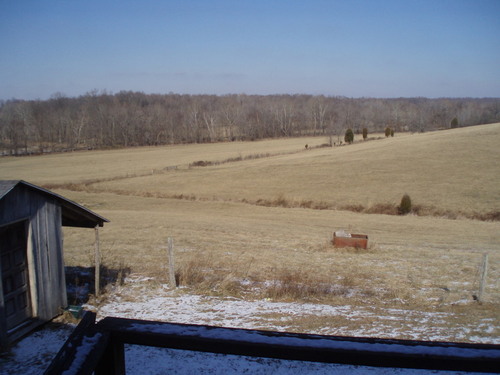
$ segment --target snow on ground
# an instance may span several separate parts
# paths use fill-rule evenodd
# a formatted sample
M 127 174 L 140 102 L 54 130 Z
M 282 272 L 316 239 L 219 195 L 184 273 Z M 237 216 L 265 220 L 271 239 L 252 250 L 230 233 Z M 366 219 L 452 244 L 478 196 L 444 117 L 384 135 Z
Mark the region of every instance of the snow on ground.
M 325 375 L 346 375 L 350 374 L 359 375 L 429 375 L 433 374 L 446 375 L 470 375 L 475 373 L 451 371 L 418 370 L 414 369 L 398 369 L 329 364 L 262 358 L 257 358 L 229 355 L 214 354 L 167 349 L 153 348 L 144 349 L 138 346 L 128 346 L 126 350 L 126 374 L 150 374 L 154 375 L 167 374 L 178 374 L 182 375 L 203 374 L 219 375 L 234 374 L 254 374 L 265 375 L 269 374 L 286 375 L 300 375 L 304 374 Z
M 171 322 L 176 323 L 203 324 L 228 327 L 282 331 L 298 331 L 294 324 L 295 319 L 308 318 L 314 319 L 323 318 L 332 323 L 317 329 L 309 329 L 308 333 L 328 335 L 367 337 L 400 338 L 433 341 L 471 341 L 479 343 L 487 343 L 500 344 L 500 330 L 499 321 L 485 320 L 478 326 L 451 325 L 447 323 L 453 318 L 453 313 L 436 311 L 432 312 L 412 310 L 348 305 L 335 306 L 322 304 L 291 302 L 275 302 L 268 300 L 246 300 L 228 297 L 224 298 L 218 297 L 188 294 L 181 290 L 171 291 L 167 285 L 152 286 L 146 282 L 130 282 L 123 287 L 116 288 L 106 302 L 97 308 L 88 304 L 86 308 L 97 312 L 97 320 L 107 316 Z M 472 331 L 476 336 L 472 337 Z
M 293 317 L 331 317 L 332 325 L 310 333 L 333 335 L 386 337 L 399 337 L 403 334 L 410 338 L 425 340 L 443 341 L 464 339 L 473 340 L 468 335 L 472 327 L 451 327 L 439 323 L 449 318 L 450 313 L 414 311 L 387 309 L 383 317 L 379 316 L 381 312 L 366 306 L 336 306 L 307 303 L 288 303 L 265 300 L 248 301 L 234 298 L 212 297 L 188 294 L 181 290 L 171 292 L 166 285 L 155 285 L 144 280 L 130 280 L 123 286 L 115 289 L 99 307 L 87 305 L 86 309 L 97 311 L 98 320 L 108 316 L 182 323 L 214 325 L 218 326 L 285 331 L 293 329 Z M 127 374 L 226 374 L 230 373 L 247 374 L 353 374 L 402 374 L 406 375 L 447 374 L 463 374 L 459 372 L 377 368 L 293 361 L 214 354 L 126 345 L 126 356 Z M 37 374 L 43 372 L 72 330 L 73 326 L 64 326 L 58 329 L 48 327 L 34 333 L 17 344 L 7 356 L 0 357 L 0 374 Z M 473 341 L 500 344 L 498 321 L 483 322 L 482 335 Z M 342 317 L 341 322 L 355 321 L 356 330 L 351 323 L 342 325 L 336 317 Z
M 59 327 L 49 326 L 35 332 L 25 338 L 12 348 L 11 353 L 5 354 L 0 354 L 0 374 L 5 375 L 12 375 L 16 374 L 31 375 L 40 374 L 45 370 L 66 340 L 74 328 L 74 325 L 64 325 Z

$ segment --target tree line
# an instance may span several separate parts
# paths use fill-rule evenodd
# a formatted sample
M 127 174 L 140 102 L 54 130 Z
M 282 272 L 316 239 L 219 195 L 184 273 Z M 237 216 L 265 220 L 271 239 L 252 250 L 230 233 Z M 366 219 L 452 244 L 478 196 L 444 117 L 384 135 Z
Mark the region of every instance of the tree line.
M 138 146 L 264 139 L 268 138 L 324 135 L 330 138 L 330 142 L 343 138 L 346 129 L 351 129 L 358 135 L 366 128 L 370 133 L 383 132 L 387 126 L 398 132 L 404 131 L 419 132 L 445 128 L 500 122 L 500 98 L 442 98 L 438 99 L 416 98 L 398 98 L 390 99 L 334 97 L 306 95 L 209 95 L 147 94 L 140 92 L 123 91 L 115 94 L 94 91 L 78 97 L 67 97 L 61 94 L 55 94 L 48 100 L 9 100 L 0 102 L 0 152 L 13 155 L 83 149 L 93 149 Z

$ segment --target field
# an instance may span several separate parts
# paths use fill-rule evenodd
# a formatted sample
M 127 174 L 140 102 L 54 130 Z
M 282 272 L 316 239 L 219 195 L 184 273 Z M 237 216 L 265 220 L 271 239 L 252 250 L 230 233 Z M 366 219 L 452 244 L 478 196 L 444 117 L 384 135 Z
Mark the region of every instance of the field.
M 450 318 L 428 323 L 429 331 L 435 323 L 448 328 L 471 326 L 469 334 L 454 339 L 473 342 L 478 336 L 499 337 L 500 285 L 500 224 L 492 219 L 500 213 L 500 123 L 421 134 L 397 134 L 393 139 L 375 135 L 373 140 L 340 147 L 317 147 L 329 141 L 323 137 L 95 151 L 0 159 L 0 179 L 20 179 L 49 188 L 91 209 L 110 220 L 100 231 L 104 266 L 110 269 L 149 277 L 148 286 L 152 290 L 168 282 L 166 246 L 168 237 L 174 238 L 177 278 L 183 288 L 177 292 L 215 297 L 323 304 L 373 310 L 371 320 L 390 319 L 390 310 L 441 312 L 451 313 Z M 65 228 L 65 263 L 70 266 L 90 267 L 93 263 L 94 235 L 92 230 Z M 369 250 L 335 249 L 330 243 L 332 231 L 344 229 L 369 235 Z M 305 315 L 296 317 L 287 327 L 297 331 L 324 332 L 323 327 L 338 323 L 320 316 Z M 409 194 L 418 214 L 404 216 L 381 214 L 394 212 L 404 193 Z M 486 252 L 490 257 L 485 291 L 481 303 L 475 302 L 479 287 L 481 262 Z M 140 295 L 126 294 L 129 300 L 141 299 Z M 284 314 L 273 313 L 277 323 Z M 107 299 L 114 299 L 110 286 Z

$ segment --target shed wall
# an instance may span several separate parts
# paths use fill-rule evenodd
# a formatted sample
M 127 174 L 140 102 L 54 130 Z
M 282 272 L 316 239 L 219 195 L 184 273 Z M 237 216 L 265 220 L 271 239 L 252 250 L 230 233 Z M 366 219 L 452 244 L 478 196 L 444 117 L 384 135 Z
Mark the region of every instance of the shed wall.
M 62 243 L 61 208 L 54 199 L 22 186 L 17 186 L 0 200 L 0 226 L 7 225 L 20 220 L 28 220 L 29 224 L 28 252 L 30 284 L 34 317 L 41 321 L 47 321 L 58 315 L 61 307 L 67 306 L 64 266 Z M 5 336 L 6 332 L 2 332 L 1 336 Z M 3 314 L 0 310 L 0 319 Z M 0 324 L 0 329 L 4 326 Z

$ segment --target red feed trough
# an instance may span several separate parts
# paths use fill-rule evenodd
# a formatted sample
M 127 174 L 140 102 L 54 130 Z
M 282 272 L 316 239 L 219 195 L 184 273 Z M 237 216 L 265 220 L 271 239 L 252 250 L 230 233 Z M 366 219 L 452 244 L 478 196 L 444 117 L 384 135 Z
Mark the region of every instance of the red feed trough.
M 332 243 L 336 247 L 349 247 L 366 249 L 368 244 L 368 236 L 361 234 L 350 234 L 350 236 L 337 236 L 334 231 Z

